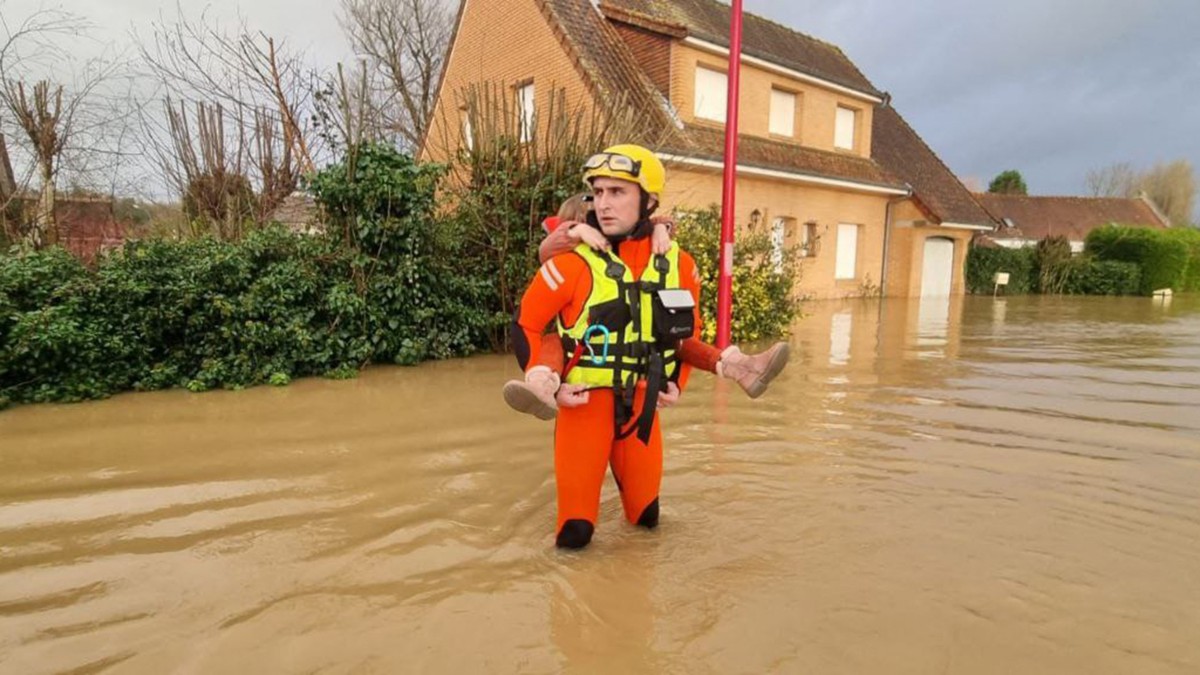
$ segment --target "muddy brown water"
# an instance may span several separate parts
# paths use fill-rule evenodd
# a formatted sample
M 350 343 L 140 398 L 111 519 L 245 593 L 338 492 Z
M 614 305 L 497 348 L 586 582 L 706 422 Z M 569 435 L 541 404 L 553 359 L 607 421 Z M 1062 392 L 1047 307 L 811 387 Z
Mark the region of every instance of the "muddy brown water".
M 498 389 L 516 370 L 508 356 L 371 370 L 355 381 L 313 380 L 240 392 L 134 394 L 82 405 L 25 407 L 0 413 L 0 673 L 666 672 L 671 673 L 1200 673 L 1200 300 L 1011 298 L 956 301 L 810 304 L 793 337 L 794 362 L 766 395 L 756 402 L 700 374 L 678 408 L 668 411 L 662 526 L 652 534 L 626 526 L 610 480 L 594 545 L 581 555 L 554 551 L 551 425 L 509 412 Z

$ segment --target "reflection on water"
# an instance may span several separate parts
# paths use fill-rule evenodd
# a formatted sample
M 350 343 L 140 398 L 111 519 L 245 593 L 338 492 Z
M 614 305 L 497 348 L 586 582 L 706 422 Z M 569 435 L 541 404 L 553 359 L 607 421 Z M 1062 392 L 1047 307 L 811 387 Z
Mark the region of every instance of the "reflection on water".
M 793 364 L 762 399 L 752 402 L 726 383 L 698 375 L 680 405 L 667 413 L 662 528 L 650 534 L 624 525 L 614 488 L 607 486 L 595 544 L 581 555 L 554 551 L 551 425 L 510 413 L 501 403 L 498 386 L 515 371 L 509 358 L 491 357 L 369 372 L 355 382 L 305 380 L 286 388 L 192 395 L 180 392 L 130 395 L 85 405 L 25 407 L 0 415 L 0 672 L 443 672 L 1194 673 L 1200 670 L 1200 414 L 1200 300 L 1181 295 L 1168 306 L 1146 299 L 982 298 L 813 304 L 795 330 Z
M 917 344 L 921 348 L 918 354 L 918 358 L 945 358 L 945 350 L 948 340 L 951 320 L 950 318 L 952 297 L 934 297 L 923 297 L 914 301 L 918 303 L 918 315 Z

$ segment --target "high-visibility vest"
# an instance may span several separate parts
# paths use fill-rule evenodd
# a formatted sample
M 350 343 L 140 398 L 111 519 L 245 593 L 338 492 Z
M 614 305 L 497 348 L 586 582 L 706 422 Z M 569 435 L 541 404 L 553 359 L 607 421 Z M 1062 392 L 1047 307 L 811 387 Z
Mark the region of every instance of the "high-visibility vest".
M 592 280 L 591 292 L 575 323 L 566 327 L 559 316 L 557 327 L 566 344 L 585 344 L 584 355 L 566 375 L 565 383 L 586 385 L 590 388 L 614 387 L 621 389 L 631 386 L 631 380 L 648 378 L 649 356 L 656 346 L 653 318 L 653 293 L 658 290 L 680 288 L 679 269 L 679 247 L 673 242 L 665 255 L 654 255 L 638 280 L 634 280 L 630 270 L 618 257 L 608 253 L 597 253 L 584 243 L 574 249 L 589 266 Z M 657 351 L 661 356 L 666 378 L 673 377 L 679 367 L 675 350 L 657 344 Z M 606 326 L 608 349 L 605 357 L 605 332 L 592 326 Z

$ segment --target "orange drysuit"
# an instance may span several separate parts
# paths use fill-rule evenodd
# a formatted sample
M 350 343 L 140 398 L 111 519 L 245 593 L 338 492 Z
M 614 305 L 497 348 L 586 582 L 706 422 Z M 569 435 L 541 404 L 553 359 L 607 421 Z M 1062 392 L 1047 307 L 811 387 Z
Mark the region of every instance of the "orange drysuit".
M 662 447 L 658 416 L 656 412 L 648 442 L 643 444 L 634 434 L 617 441 L 614 420 L 614 394 L 611 388 L 591 389 L 588 402 L 578 407 L 560 407 L 555 433 L 555 466 L 558 512 L 556 532 L 558 546 L 580 549 L 589 542 L 597 520 L 601 488 L 606 467 L 611 467 L 621 495 L 625 516 L 629 522 L 652 528 L 658 523 L 658 498 L 662 472 Z M 591 270 L 581 256 L 573 252 L 555 256 L 543 265 L 523 295 L 517 319 L 519 351 L 526 368 L 539 363 L 543 329 L 558 315 L 566 326 L 574 324 L 585 307 L 592 288 Z M 615 245 L 613 253 L 627 266 L 635 279 L 640 278 L 651 257 L 650 238 L 628 239 Z M 694 312 L 696 332 L 700 331 L 699 301 L 699 277 L 693 257 L 681 250 L 679 254 L 679 275 L 681 286 L 690 292 L 696 305 Z M 633 411 L 641 412 L 645 394 L 644 376 L 638 382 Z M 682 391 L 691 368 L 680 363 L 678 385 Z

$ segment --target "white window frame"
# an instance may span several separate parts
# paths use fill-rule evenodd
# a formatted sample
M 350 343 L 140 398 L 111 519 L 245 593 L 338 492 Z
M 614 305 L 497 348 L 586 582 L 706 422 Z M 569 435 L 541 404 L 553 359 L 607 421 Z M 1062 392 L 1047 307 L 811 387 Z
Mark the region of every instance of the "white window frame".
M 846 150 L 854 150 L 857 139 L 857 129 L 859 121 L 859 111 L 849 107 L 837 105 L 836 112 L 834 144 L 835 148 Z
M 531 81 L 517 87 L 517 100 L 519 111 L 519 139 L 521 143 L 527 143 L 531 141 L 536 127 L 536 104 L 534 83 Z
M 462 132 L 464 145 L 468 151 L 474 151 L 474 135 L 470 117 L 469 111 L 463 109 L 462 114 Z
M 795 126 L 797 95 L 792 92 L 772 87 L 771 92 L 769 119 L 769 134 L 788 137 L 795 137 Z
M 788 224 L 793 219 L 782 216 L 774 219 L 772 224 L 771 239 L 772 248 L 771 253 L 771 260 L 774 270 L 777 274 L 782 272 L 783 259 L 784 250 L 786 246 L 786 235 Z
M 725 123 L 727 114 L 728 80 L 727 73 L 698 64 L 695 71 L 694 84 L 694 114 L 696 118 Z
M 861 228 L 858 224 L 839 223 L 837 233 L 835 269 L 835 280 L 852 280 L 857 279 L 858 247 Z

